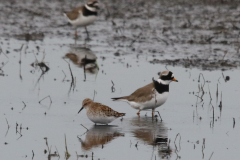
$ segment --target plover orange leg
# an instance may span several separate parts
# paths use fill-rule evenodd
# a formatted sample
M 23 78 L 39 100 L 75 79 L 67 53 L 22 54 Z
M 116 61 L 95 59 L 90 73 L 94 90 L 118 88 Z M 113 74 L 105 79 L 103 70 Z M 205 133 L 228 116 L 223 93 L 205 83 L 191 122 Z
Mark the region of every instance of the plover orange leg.
M 140 116 L 140 111 L 141 111 L 140 109 L 137 113 L 138 116 Z
M 87 34 L 87 38 L 89 38 L 89 32 L 88 34 L 87 26 L 85 26 L 85 29 Z
M 77 34 L 77 27 L 75 30 L 75 37 L 79 36 Z
M 152 109 L 152 117 L 154 117 L 154 115 L 155 109 Z

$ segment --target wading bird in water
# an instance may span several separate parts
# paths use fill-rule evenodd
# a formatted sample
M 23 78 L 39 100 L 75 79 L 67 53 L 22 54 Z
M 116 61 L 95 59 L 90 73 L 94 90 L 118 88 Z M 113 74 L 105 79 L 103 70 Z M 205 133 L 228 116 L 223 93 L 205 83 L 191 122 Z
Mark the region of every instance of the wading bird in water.
M 84 99 L 82 103 L 82 107 L 79 111 L 78 114 L 84 107 L 87 111 L 87 115 L 90 120 L 95 123 L 95 126 L 98 123 L 102 124 L 106 124 L 110 123 L 114 120 L 120 117 L 125 116 L 125 113 L 120 113 L 115 111 L 109 107 L 100 103 L 93 102 L 91 99 L 87 98 L 88 99 Z
M 159 78 L 156 82 L 153 78 L 153 82 L 145 86 L 138 89 L 134 92 L 131 95 L 122 97 L 112 98 L 115 101 L 124 101 L 131 105 L 131 107 L 132 107 L 138 110 L 137 115 L 139 116 L 141 110 L 147 110 L 152 109 L 152 116 L 154 116 L 155 109 L 158 107 L 159 107 L 165 103 L 168 97 L 169 91 L 169 84 L 173 81 L 178 82 L 178 80 L 174 78 L 174 74 L 170 71 L 164 71 L 160 73 Z

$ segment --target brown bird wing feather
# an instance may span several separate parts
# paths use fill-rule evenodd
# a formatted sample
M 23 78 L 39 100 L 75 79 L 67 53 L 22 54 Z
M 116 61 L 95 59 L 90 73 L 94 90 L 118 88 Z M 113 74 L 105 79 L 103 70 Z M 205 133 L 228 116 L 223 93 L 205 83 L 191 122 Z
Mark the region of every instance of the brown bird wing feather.
M 138 89 L 130 95 L 129 96 L 121 97 L 121 99 L 125 99 L 129 101 L 142 102 L 148 101 L 152 99 L 153 89 L 154 89 L 154 85 L 155 84 L 151 83 L 147 85 Z
M 66 13 L 67 17 L 71 20 L 74 20 L 78 18 L 79 14 L 79 10 L 82 10 L 84 6 L 80 6 L 82 7 L 78 7 L 74 9 L 70 12 L 68 12 Z
M 115 111 L 109 107 L 100 103 L 95 103 L 99 110 L 104 112 L 106 115 L 107 116 L 111 116 L 120 117 L 125 115 L 125 113 L 120 113 L 116 111 Z

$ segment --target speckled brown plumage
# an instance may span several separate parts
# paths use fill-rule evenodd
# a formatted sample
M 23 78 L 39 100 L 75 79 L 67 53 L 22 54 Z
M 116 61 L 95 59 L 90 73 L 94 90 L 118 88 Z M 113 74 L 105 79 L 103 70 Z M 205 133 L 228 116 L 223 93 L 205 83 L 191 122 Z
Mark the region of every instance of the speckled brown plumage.
M 125 115 L 124 113 L 120 113 L 116 111 L 115 111 L 109 107 L 100 103 L 94 103 L 94 101 L 91 105 L 92 109 L 90 109 L 95 111 L 93 112 L 98 112 L 103 115 L 108 116 L 120 117 Z
M 84 99 L 82 103 L 82 107 L 79 111 L 78 114 L 84 107 L 87 111 L 87 114 L 88 118 L 96 124 L 97 123 L 107 124 L 112 122 L 114 120 L 119 117 L 121 117 L 125 115 L 125 113 L 120 113 L 116 111 L 115 111 L 109 107 L 100 103 L 94 102 L 91 99 L 87 98 L 88 99 Z

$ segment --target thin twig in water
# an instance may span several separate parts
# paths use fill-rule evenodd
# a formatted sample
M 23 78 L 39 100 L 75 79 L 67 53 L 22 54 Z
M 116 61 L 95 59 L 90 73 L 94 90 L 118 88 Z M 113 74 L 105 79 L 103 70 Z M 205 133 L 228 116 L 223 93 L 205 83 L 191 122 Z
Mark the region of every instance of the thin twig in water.
M 8 122 L 7 118 L 5 118 L 6 120 L 7 126 L 8 124 L 8 128 L 9 130 L 10 126 Z
M 26 106 L 26 105 L 23 100 L 22 102 L 24 105 L 25 106 L 21 109 L 24 110 Z
M 8 133 L 10 126 L 8 122 L 7 118 L 5 118 L 6 120 L 6 122 L 8 126 L 7 133 L 6 131 L 5 138 Z
M 60 157 L 60 155 L 56 146 L 55 146 L 59 159 Z
M 74 91 L 74 79 L 70 65 L 70 63 L 68 63 L 69 68 L 71 75 L 72 79 L 70 89 L 69 88 L 69 93 L 70 93 L 72 86 Z
M 216 97 L 216 105 L 218 101 L 218 84 L 217 82 L 217 86 Z
M 17 135 L 18 127 L 18 123 L 16 121 L 16 133 Z
M 2 73 L 0 73 L 0 75 L 4 75 L 4 71 L 1 69 L 5 66 L 7 65 L 5 64 L 8 64 L 9 61 L 6 62 L 6 63 L 2 63 L 2 67 L 1 65 L 0 70 Z
M 51 151 L 48 145 L 47 138 L 46 137 L 44 138 L 46 141 L 46 147 L 47 145 L 49 156 L 51 153 Z
M 22 49 L 24 45 L 23 43 L 20 49 L 20 55 L 19 66 L 20 64 L 19 73 L 20 78 L 22 81 L 21 68 L 21 62 L 22 64 L 21 59 L 22 55 L 21 57 L 22 53 Z
M 199 76 L 198 82 L 200 82 L 200 76 L 202 75 L 204 81 L 203 88 L 205 85 L 205 79 L 202 73 L 200 73 Z
M 168 70 L 167 65 L 165 65 L 166 70 Z
M 233 118 L 233 128 L 235 128 L 235 118 Z
M 115 93 L 115 89 L 113 81 L 111 79 L 112 85 L 111 89 L 113 93 L 114 91 Z
M 43 57 L 41 62 L 43 62 L 45 58 L 46 54 L 44 49 L 43 53 Z
M 73 90 L 74 92 L 74 87 L 75 81 L 74 83 L 74 78 L 71 68 L 70 63 L 68 62 L 63 58 L 64 61 L 68 63 L 69 68 L 72 80 L 71 83 L 70 88 L 68 94 L 69 94 L 73 86 Z M 64 74 L 65 74 L 65 73 L 64 72 Z
M 33 160 L 34 156 L 34 151 L 32 150 L 33 155 L 32 156 L 32 160 Z
M 194 121 L 195 115 L 195 111 L 193 111 L 193 123 Z
M 64 75 L 64 77 L 62 81 L 63 83 L 65 81 L 66 75 L 64 71 L 62 69 L 62 71 Z
M 50 104 L 52 104 L 52 101 L 50 95 L 47 96 L 41 100 L 39 102 L 40 105 L 41 101 L 42 101 L 47 98 L 51 99 L 50 100 Z
M 3 51 L 1 47 L 0 48 L 0 53 L 3 53 L 9 60 L 9 58 Z
M 137 149 L 138 151 L 137 145 L 138 147 L 138 141 L 135 145 L 135 146 Z
M 220 115 L 221 117 L 222 109 L 222 91 L 221 93 L 221 100 L 219 105 L 220 109 Z
M 225 77 L 222 71 L 222 75 L 225 82 L 226 82 Z
M 71 68 L 70 63 L 68 63 L 69 68 L 71 75 L 72 81 L 74 84 L 74 79 Z
M 213 119 L 212 122 L 213 120 L 212 124 L 213 123 L 212 127 L 214 124 L 214 105 L 213 107 L 211 100 L 212 102 L 212 98 L 209 86 L 208 84 L 210 98 L 210 102 L 209 105 L 211 105 L 213 110 Z
M 210 98 L 210 104 L 212 100 L 212 98 L 210 90 L 209 85 L 208 86 Z
M 20 134 L 20 136 L 17 140 L 21 138 L 22 136 L 22 134 L 18 131 L 16 132 Z
M 85 126 L 81 124 L 81 126 L 82 126 L 88 131 L 89 131 Z
M 203 101 L 203 99 L 197 95 L 194 96 L 199 97 L 197 98 L 201 99 L 201 102 L 198 103 L 204 102 Z
M 87 131 L 82 134 L 83 135 L 77 136 L 82 143 L 82 141 L 80 137 L 87 133 L 89 131 L 86 127 L 81 124 Z
M 93 102 L 95 98 L 95 94 L 97 94 L 97 93 L 94 89 L 94 93 Z
M 84 81 L 86 81 L 86 64 L 85 62 L 83 68 L 84 66 Z M 87 60 L 87 55 L 85 55 L 85 59 Z
M 202 156 L 203 154 L 202 159 L 204 159 L 204 152 L 203 152 L 205 148 L 205 138 L 203 138 L 202 151 Z
M 180 133 L 178 133 L 175 138 L 174 144 L 175 144 L 176 151 L 179 152 L 181 149 L 180 143 L 181 139 L 181 137 Z M 177 149 L 176 140 L 178 136 L 180 137 L 179 142 L 179 150 Z
M 213 151 L 209 159 L 210 160 L 214 152 Z
M 222 78 L 220 76 L 218 80 L 219 84 L 221 84 L 219 80 Z
M 162 119 L 159 111 L 154 111 L 158 113 L 161 120 L 162 122 Z
M 69 152 L 68 151 L 67 146 L 66 133 L 65 136 L 65 147 L 66 151 L 65 154 L 67 160 L 70 156 Z

